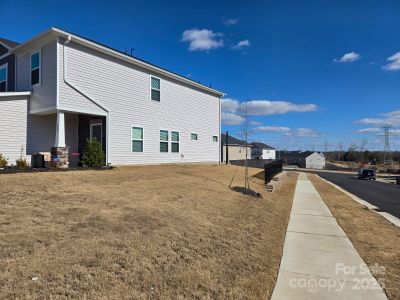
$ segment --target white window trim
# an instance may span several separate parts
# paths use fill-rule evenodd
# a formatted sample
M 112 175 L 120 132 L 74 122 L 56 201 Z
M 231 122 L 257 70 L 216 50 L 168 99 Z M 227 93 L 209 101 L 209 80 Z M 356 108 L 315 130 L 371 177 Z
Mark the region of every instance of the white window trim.
M 181 141 L 181 132 L 177 130 L 172 130 L 170 131 L 171 135 L 170 142 L 171 146 L 170 144 L 171 148 L 171 153 L 180 153 L 181 151 L 180 143 Z M 172 132 L 177 132 L 178 134 L 179 139 L 178 142 L 172 140 Z M 172 152 L 172 143 L 176 143 L 180 146 L 178 146 L 179 150 L 178 152 Z
M 5 92 L 9 91 L 8 90 L 8 63 L 6 63 L 0 66 L 0 70 L 5 69 L 6 71 L 6 76 L 5 80 L 6 84 Z
M 213 135 L 212 138 L 212 142 L 217 143 L 218 143 L 219 139 L 218 140 L 218 135 Z M 217 137 L 217 141 L 214 141 L 214 137 Z
M 161 102 L 161 78 L 160 78 L 156 76 L 150 75 L 150 100 L 154 101 L 155 102 Z M 159 101 L 155 100 L 152 99 L 152 95 L 151 91 L 153 90 L 152 86 L 152 78 L 158 79 L 160 82 L 160 88 L 158 89 L 154 89 L 154 90 L 158 90 L 160 93 L 160 99 Z
M 198 133 L 192 133 L 194 132 L 190 133 L 190 137 L 191 141 L 196 141 L 194 142 L 198 141 Z M 196 139 L 192 139 L 192 134 L 195 134 L 196 135 Z
M 166 142 L 168 145 L 168 151 L 166 152 L 161 152 L 159 148 L 159 153 L 163 154 L 167 154 L 171 152 L 170 149 L 171 151 L 170 144 L 170 139 L 171 141 L 170 137 L 171 135 L 169 130 L 163 129 L 159 129 L 159 139 L 160 143 L 162 142 Z M 166 131 L 168 134 L 168 140 L 166 141 L 162 141 L 160 138 L 160 131 Z M 159 147 L 160 149 L 160 145 L 159 143 Z
M 131 138 L 130 143 L 131 153 L 137 154 L 144 153 L 144 128 L 143 126 L 135 125 L 131 125 L 130 129 L 131 131 Z M 132 141 L 135 141 L 133 140 L 138 141 L 142 141 L 142 152 L 134 152 L 133 149 L 133 145 Z M 142 139 L 133 139 L 133 134 L 132 129 L 135 128 L 141 128 L 142 130 Z
M 31 52 L 30 55 L 29 60 L 30 58 L 30 83 L 31 87 L 38 85 L 41 85 L 41 78 L 42 60 L 41 51 L 43 49 L 38 49 L 38 50 Z M 39 72 L 39 82 L 35 84 L 32 85 L 32 56 L 37 53 L 39 54 L 39 68 L 38 66 Z
M 102 145 L 103 132 L 103 128 L 102 123 L 98 122 L 96 123 L 94 123 L 90 124 L 90 140 L 92 140 L 93 136 L 93 126 L 99 126 L 100 124 L 101 128 L 101 137 L 100 144 Z

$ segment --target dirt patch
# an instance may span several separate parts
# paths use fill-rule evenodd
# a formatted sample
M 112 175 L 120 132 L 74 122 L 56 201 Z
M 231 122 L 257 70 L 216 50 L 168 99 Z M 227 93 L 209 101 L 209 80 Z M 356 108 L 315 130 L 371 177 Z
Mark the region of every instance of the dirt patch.
M 252 189 L 262 194 L 264 199 L 257 199 L 234 192 L 229 187 L 233 176 L 232 186 L 243 186 L 243 167 L 203 165 L 128 166 L 103 172 L 93 171 L 1 175 L 0 183 L 0 299 L 24 298 L 35 299 L 51 298 L 104 299 L 212 299 L 220 298 L 249 299 L 270 298 L 276 279 L 297 176 L 291 173 L 285 189 L 273 194 L 266 192 L 263 180 L 253 177 L 250 184 Z M 250 176 L 260 171 L 250 168 Z
M 376 213 L 365 208 L 337 189 L 314 175 L 309 174 L 308 176 L 335 217 L 367 265 L 372 266 L 376 266 L 376 264 L 385 268 L 384 272 L 374 277 L 384 279 L 384 287 L 389 299 L 400 299 L 400 229 Z

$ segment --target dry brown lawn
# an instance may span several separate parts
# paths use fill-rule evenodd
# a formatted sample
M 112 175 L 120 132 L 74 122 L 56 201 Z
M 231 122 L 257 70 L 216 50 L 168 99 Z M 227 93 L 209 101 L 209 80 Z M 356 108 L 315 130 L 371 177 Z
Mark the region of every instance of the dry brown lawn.
M 253 177 L 252 187 L 263 194 L 263 199 L 250 198 L 232 191 L 227 187 L 236 171 L 233 186 L 242 184 L 243 168 L 231 166 L 195 165 L 169 165 L 128 167 L 105 171 L 88 171 L 0 175 L 0 299 L 200 299 L 264 299 L 270 297 L 276 280 L 297 175 L 290 174 L 288 183 L 279 193 L 265 193 L 262 180 Z M 253 175 L 260 170 L 253 169 L 249 172 Z
M 384 288 L 389 299 L 400 299 L 400 229 L 376 213 L 365 208 L 337 189 L 314 175 L 309 174 L 308 176 L 335 217 L 367 265 L 372 266 L 376 266 L 376 264 L 385 268 L 384 273 L 377 276 L 384 279 Z

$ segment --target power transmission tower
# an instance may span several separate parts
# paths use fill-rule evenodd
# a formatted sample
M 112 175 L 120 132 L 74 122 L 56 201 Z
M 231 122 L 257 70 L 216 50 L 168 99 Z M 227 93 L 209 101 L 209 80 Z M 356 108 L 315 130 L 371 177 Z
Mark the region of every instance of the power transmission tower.
M 384 163 L 386 163 L 386 161 L 391 159 L 390 142 L 390 134 L 391 126 L 387 125 L 385 125 L 384 127 L 383 125 L 384 135 Z

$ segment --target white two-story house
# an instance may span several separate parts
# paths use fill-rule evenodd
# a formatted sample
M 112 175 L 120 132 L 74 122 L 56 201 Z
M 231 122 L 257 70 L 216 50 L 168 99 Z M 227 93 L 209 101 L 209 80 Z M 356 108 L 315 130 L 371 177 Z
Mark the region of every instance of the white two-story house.
M 87 39 L 56 28 L 51 29 L 21 44 L 0 43 L 0 49 L 4 48 L 0 56 L 0 81 L 4 78 L 0 95 L 0 153 L 9 158 L 11 165 L 21 155 L 29 159 L 29 155 L 38 152 L 49 152 L 52 147 L 69 149 L 69 153 L 83 153 L 86 140 L 95 137 L 100 141 L 106 156 L 107 163 L 116 165 L 131 164 L 150 164 L 184 162 L 220 162 L 220 135 L 221 129 L 220 104 L 221 92 L 151 64 Z

